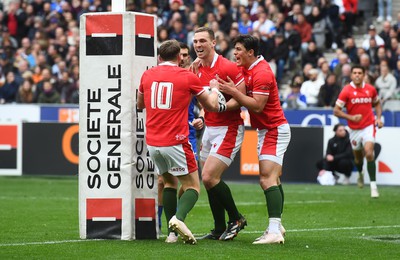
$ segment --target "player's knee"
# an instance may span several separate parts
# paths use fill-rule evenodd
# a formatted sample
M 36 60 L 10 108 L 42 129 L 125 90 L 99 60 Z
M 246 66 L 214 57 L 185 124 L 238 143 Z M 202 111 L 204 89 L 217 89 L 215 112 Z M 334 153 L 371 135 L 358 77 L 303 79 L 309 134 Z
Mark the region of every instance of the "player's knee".
M 202 177 L 202 181 L 206 189 L 209 189 L 216 185 L 217 179 L 216 181 L 215 177 L 210 174 L 204 173 L 203 171 Z

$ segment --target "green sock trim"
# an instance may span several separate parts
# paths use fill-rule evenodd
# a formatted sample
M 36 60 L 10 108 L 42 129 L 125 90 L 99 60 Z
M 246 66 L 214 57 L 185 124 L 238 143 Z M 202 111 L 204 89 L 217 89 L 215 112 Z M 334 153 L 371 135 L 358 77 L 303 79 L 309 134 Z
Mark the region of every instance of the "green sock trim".
M 179 220 L 184 221 L 187 215 L 194 206 L 198 199 L 199 195 L 197 191 L 193 189 L 187 189 L 182 195 L 178 202 L 178 208 L 176 214 L 176 216 Z
M 220 182 L 211 189 L 209 189 L 214 191 L 212 191 L 219 200 L 228 214 L 229 219 L 229 223 L 230 222 L 241 219 L 240 218 L 240 213 L 239 213 L 233 198 L 231 191 L 229 187 L 225 182 L 221 180 Z
M 368 161 L 367 164 L 367 168 L 370 179 L 370 181 L 376 181 L 376 165 L 375 160 L 373 161 Z
M 282 195 L 278 186 L 271 186 L 271 187 L 265 190 L 264 189 L 265 198 L 266 196 L 267 207 L 269 218 L 281 218 L 282 206 Z
M 282 209 L 281 214 L 282 216 L 284 205 L 284 193 L 283 188 L 281 183 L 279 186 L 278 184 L 278 187 L 280 191 L 282 199 Z
M 166 218 L 168 224 L 169 222 L 169 220 L 176 214 L 177 204 L 177 189 L 167 187 L 163 189 L 163 203 L 164 211 Z M 173 231 L 168 227 L 168 234 Z
M 217 234 L 222 234 L 226 229 L 225 210 L 223 206 L 215 195 L 212 188 L 211 190 L 207 190 L 207 192 L 210 208 L 213 216 L 214 222 L 214 229 Z

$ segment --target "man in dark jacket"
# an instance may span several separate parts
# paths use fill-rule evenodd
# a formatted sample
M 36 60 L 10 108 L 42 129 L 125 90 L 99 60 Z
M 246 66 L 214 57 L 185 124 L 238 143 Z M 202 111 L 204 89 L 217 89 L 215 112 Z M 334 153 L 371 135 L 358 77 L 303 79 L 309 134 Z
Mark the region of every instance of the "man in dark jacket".
M 330 139 L 327 146 L 326 155 L 324 158 L 317 162 L 317 169 L 322 170 L 331 171 L 335 178 L 340 177 L 334 172 L 339 172 L 344 174 L 345 178 L 342 185 L 346 185 L 350 184 L 350 177 L 353 167 L 353 154 L 348 132 L 346 130 L 344 125 L 339 123 L 334 126 L 335 136 Z

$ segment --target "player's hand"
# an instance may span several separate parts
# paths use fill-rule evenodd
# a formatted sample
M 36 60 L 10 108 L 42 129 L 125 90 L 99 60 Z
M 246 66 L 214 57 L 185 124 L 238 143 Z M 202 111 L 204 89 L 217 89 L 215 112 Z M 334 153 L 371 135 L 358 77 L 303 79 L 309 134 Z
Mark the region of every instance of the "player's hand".
M 192 63 L 189 68 L 189 70 L 196 74 L 198 73 L 199 66 L 201 65 L 201 60 L 198 58 L 196 58 Z
M 210 79 L 209 86 L 211 89 L 213 88 L 215 88 L 219 89 L 219 84 L 217 80 L 216 79 L 212 79 L 211 81 Z
M 329 153 L 326 157 L 326 160 L 329 162 L 334 161 L 334 156 L 330 154 Z
M 375 123 L 378 128 L 382 128 L 384 124 L 383 123 L 381 119 L 376 119 Z
M 362 118 L 362 115 L 360 114 L 355 114 L 357 115 L 353 115 L 351 121 L 356 122 L 360 122 Z
M 227 76 L 227 80 L 226 81 L 218 77 L 218 74 L 216 77 L 219 83 L 219 90 L 229 95 L 233 96 L 233 93 L 237 90 L 234 83 L 230 78 L 231 77 Z
M 191 122 L 191 123 L 193 127 L 197 130 L 199 130 L 203 128 L 204 126 L 204 119 L 200 117 L 195 119 Z

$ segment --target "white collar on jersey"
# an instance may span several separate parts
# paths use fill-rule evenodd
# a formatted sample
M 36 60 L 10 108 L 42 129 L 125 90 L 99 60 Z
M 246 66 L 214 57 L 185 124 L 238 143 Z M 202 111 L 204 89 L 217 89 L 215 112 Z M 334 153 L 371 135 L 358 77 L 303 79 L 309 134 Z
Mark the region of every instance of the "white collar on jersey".
M 265 59 L 264 58 L 262 55 L 259 55 L 257 60 L 252 64 L 251 63 L 250 67 L 247 69 L 250 70 L 254 67 L 260 62 Z
M 160 63 L 159 66 L 164 66 L 162 65 L 169 66 L 179 66 L 175 63 L 169 62 L 170 61 L 167 61 Z
M 210 67 L 211 68 L 213 68 L 219 56 L 215 51 L 212 63 Z
M 351 81 L 350 84 L 353 88 L 357 88 L 354 83 L 355 82 Z M 365 81 L 364 83 L 363 81 L 361 89 L 362 88 L 366 87 L 365 86 Z

